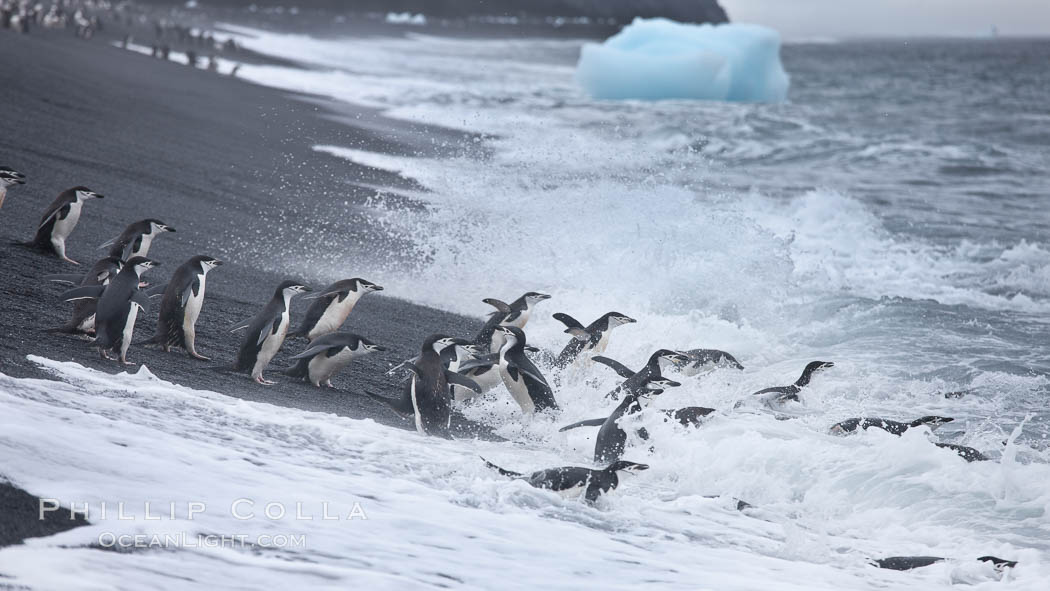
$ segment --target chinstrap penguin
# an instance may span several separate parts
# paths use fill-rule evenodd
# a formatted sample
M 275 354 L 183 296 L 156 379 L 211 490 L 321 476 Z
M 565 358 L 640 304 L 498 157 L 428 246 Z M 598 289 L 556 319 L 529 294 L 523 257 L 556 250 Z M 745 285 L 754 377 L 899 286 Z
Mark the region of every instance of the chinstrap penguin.
M 85 202 L 91 199 L 102 199 L 103 195 L 82 186 L 77 186 L 66 190 L 59 194 L 42 216 L 30 245 L 45 251 L 52 252 L 62 260 L 75 264 L 80 264 L 66 255 L 66 241 L 77 225 Z
M 910 428 L 926 426 L 933 430 L 945 423 L 952 422 L 954 418 L 935 416 L 926 416 L 910 422 L 902 422 L 879 418 L 851 418 L 835 424 L 829 430 L 832 435 L 845 435 L 872 428 L 880 429 L 899 436 Z
M 951 450 L 968 462 L 983 461 L 990 460 L 984 453 L 974 448 L 950 443 L 938 443 L 940 442 L 934 444 L 940 448 Z
M 483 301 L 497 308 L 496 312 L 492 313 L 484 326 L 475 337 L 474 344 L 488 348 L 489 352 L 495 353 L 499 351 L 503 343 L 503 334 L 495 332 L 496 326 L 513 326 L 520 329 L 524 328 L 530 317 L 532 309 L 540 302 L 550 298 L 552 296 L 536 292 L 527 292 L 509 304 L 490 298 Z
M 724 351 L 711 349 L 692 349 L 694 350 L 681 351 L 691 360 L 688 364 L 681 368 L 680 373 L 686 376 L 694 376 L 700 373 L 712 371 L 717 368 L 730 368 L 739 370 L 743 370 L 744 366 L 738 362 L 736 358 L 730 354 Z
M 123 261 L 113 257 L 104 257 L 95 263 L 87 273 L 79 274 L 56 274 L 43 276 L 44 280 L 84 287 L 91 286 L 106 286 L 120 271 L 123 266 Z M 95 314 L 98 303 L 97 299 L 86 298 L 74 301 L 72 317 L 67 324 L 51 330 L 56 332 L 71 333 L 80 333 L 90 335 L 95 334 Z
M 353 359 L 372 352 L 385 351 L 384 347 L 378 345 L 369 340 L 349 332 L 334 332 L 319 337 L 311 341 L 307 349 L 291 358 L 296 362 L 282 372 L 286 375 L 306 380 L 317 387 L 326 386 L 334 388 L 330 378 L 350 364 Z
M 261 311 L 253 318 L 238 324 L 231 328 L 231 332 L 247 328 L 246 334 L 239 351 L 237 360 L 233 367 L 234 371 L 249 371 L 253 380 L 262 385 L 271 385 L 275 382 L 267 380 L 263 377 L 263 371 L 281 347 L 288 331 L 290 320 L 290 301 L 297 294 L 312 291 L 306 284 L 291 280 L 285 280 L 277 287 L 271 299 Z
M 626 380 L 614 389 L 604 396 L 617 400 L 622 393 L 643 392 L 648 389 L 647 384 L 652 380 L 662 378 L 664 371 L 670 368 L 679 368 L 688 363 L 689 359 L 685 354 L 667 349 L 659 349 L 652 354 L 643 368 L 636 372 L 622 364 L 610 358 L 602 356 L 593 356 L 593 361 L 600 363 L 609 367 Z
M 465 340 L 437 334 L 428 337 L 423 343 L 420 356 L 415 363 L 405 361 L 405 366 L 413 373 L 406 385 L 407 397 L 411 402 L 415 425 L 418 432 L 425 435 L 433 435 L 450 438 L 452 395 L 450 389 L 450 384 L 458 384 L 476 391 L 480 389 L 471 379 L 447 369 L 441 361 L 442 352 L 448 347 L 469 344 Z
M 197 255 L 178 267 L 168 283 L 150 290 L 151 293 L 163 292 L 156 331 L 151 341 L 167 352 L 173 347 L 182 347 L 192 357 L 202 360 L 209 360 L 196 351 L 196 325 L 204 300 L 206 280 L 209 271 L 224 263 L 208 255 Z
M 145 310 L 149 308 L 149 298 L 139 288 L 142 275 L 148 270 L 160 264 L 144 257 L 133 257 L 127 261 L 119 273 L 105 286 L 98 285 L 78 287 L 63 294 L 62 299 L 67 302 L 82 299 L 98 299 L 95 317 L 95 343 L 102 359 L 113 359 L 107 352 L 119 350 L 119 360 L 125 364 L 131 364 L 127 359 L 127 351 L 130 346 L 136 319 L 140 309 Z
M 361 297 L 367 293 L 384 290 L 381 286 L 360 278 L 354 278 L 335 282 L 319 293 L 303 298 L 314 300 L 307 310 L 306 316 L 297 329 L 288 335 L 294 337 L 302 336 L 312 341 L 321 336 L 337 331 L 344 323 Z
M 582 495 L 587 502 L 595 502 L 601 496 L 619 487 L 621 474 L 634 474 L 649 469 L 649 465 L 623 460 L 613 462 L 603 469 L 595 469 L 569 466 L 540 470 L 528 475 L 507 470 L 481 458 L 487 466 L 505 476 L 523 480 L 533 487 L 557 492 L 564 498 L 577 498 Z
M 611 330 L 624 324 L 635 323 L 636 320 L 618 312 L 608 312 L 585 327 L 578 321 L 567 314 L 557 313 L 552 316 L 567 327 L 565 332 L 574 338 L 563 348 L 554 363 L 555 367 L 562 368 L 566 367 L 577 361 L 580 355 L 604 353 L 607 347 Z
M 873 559 L 869 560 L 869 564 L 884 569 L 902 571 L 925 567 L 931 565 L 949 560 L 947 558 L 931 556 L 898 556 L 879 559 Z M 983 556 L 976 559 L 979 561 L 991 563 L 997 571 L 1001 572 L 1007 568 L 1013 568 L 1017 566 L 1018 562 L 1003 559 L 992 556 Z
M 26 180 L 25 175 L 10 168 L 5 166 L 0 166 L 0 208 L 2 208 L 9 187 L 21 184 L 25 184 Z
M 798 394 L 809 385 L 814 375 L 827 369 L 834 367 L 834 362 L 814 361 L 806 365 L 800 377 L 792 385 L 766 388 L 755 392 L 751 396 L 760 397 L 764 405 L 773 409 L 777 409 L 790 401 L 799 402 Z M 742 401 L 736 404 L 737 409 L 746 403 Z
M 166 232 L 176 232 L 175 228 L 171 227 L 156 219 L 146 219 L 132 223 L 118 236 L 103 244 L 99 248 L 110 247 L 108 255 L 126 260 L 136 256 L 147 256 L 153 240 L 157 236 Z

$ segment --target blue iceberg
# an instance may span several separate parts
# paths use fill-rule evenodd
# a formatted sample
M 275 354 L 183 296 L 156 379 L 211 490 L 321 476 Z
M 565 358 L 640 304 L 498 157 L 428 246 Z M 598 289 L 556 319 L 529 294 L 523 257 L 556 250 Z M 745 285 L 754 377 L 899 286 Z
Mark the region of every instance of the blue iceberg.
M 773 29 L 753 24 L 685 24 L 661 18 L 647 19 L 638 18 L 620 32 L 600 44 L 588 43 L 583 46 L 576 72 L 576 79 L 591 96 L 601 99 L 692 99 L 755 102 L 781 102 L 786 100 L 790 80 L 780 61 L 780 34 Z

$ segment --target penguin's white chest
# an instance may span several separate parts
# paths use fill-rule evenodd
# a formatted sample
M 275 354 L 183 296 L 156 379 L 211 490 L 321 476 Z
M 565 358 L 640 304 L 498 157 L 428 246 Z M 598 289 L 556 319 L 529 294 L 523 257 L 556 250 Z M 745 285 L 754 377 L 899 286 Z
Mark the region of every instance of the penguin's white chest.
M 506 359 L 501 356 L 499 368 L 503 382 L 513 398 L 519 404 L 524 414 L 532 414 L 535 410 L 535 405 L 529 393 L 527 384 L 525 382 L 524 376 L 519 370 L 516 380 L 511 377 Z
M 183 324 L 182 324 L 184 332 L 193 332 L 203 304 L 205 290 L 206 274 L 198 275 L 199 287 L 198 293 L 195 295 L 190 288 L 187 300 L 184 304 Z
M 81 213 L 83 202 L 79 200 L 71 203 L 69 211 L 67 215 L 64 219 L 56 219 L 55 223 L 52 230 L 52 238 L 64 241 L 71 233 L 77 224 Z
M 132 340 L 133 332 L 138 313 L 140 308 L 137 304 L 129 303 L 129 307 L 122 333 L 121 352 L 126 355 L 127 350 L 130 346 Z
M 313 329 L 309 330 L 308 337 L 312 340 L 316 338 L 336 331 L 341 327 L 348 317 L 357 302 L 357 294 L 351 294 L 340 303 L 337 298 L 330 304 L 317 322 Z
M 288 330 L 289 318 L 289 314 L 287 306 L 281 316 L 277 332 L 266 336 L 258 353 L 256 363 L 253 369 L 253 375 L 259 375 L 277 353 L 283 343 Z M 269 325 L 263 328 L 269 331 Z
M 313 357 L 308 364 L 308 373 L 311 383 L 316 386 L 328 380 L 335 374 L 350 364 L 355 357 L 354 353 L 344 348 L 344 349 L 332 357 L 328 357 L 326 353 L 321 353 Z
M 566 499 L 575 499 L 581 496 L 585 491 L 587 487 L 586 483 L 557 491 L 556 491 L 560 496 Z
M 411 380 L 410 389 L 410 394 L 414 412 L 414 418 L 417 431 L 421 434 L 426 435 L 426 432 L 423 425 L 417 395 L 417 385 L 418 377 L 414 375 Z

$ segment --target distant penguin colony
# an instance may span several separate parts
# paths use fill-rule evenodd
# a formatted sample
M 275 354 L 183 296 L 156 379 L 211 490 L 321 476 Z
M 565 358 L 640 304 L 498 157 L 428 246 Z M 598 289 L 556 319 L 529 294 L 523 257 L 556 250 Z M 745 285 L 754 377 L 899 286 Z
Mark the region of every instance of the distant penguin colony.
M 482 301 L 495 309 L 472 340 L 435 333 L 423 340 L 419 354 L 386 372 L 405 372 L 399 394 L 391 399 L 366 390 L 358 393 L 385 405 L 425 436 L 453 438 L 457 408 L 480 396 L 508 396 L 524 416 L 556 417 L 562 411 L 554 390 L 564 372 L 592 371 L 594 362 L 612 369 L 623 380 L 604 396 L 618 403 L 607 416 L 576 421 L 559 429 L 567 433 L 583 427 L 599 427 L 594 439 L 593 462 L 603 468 L 566 466 L 522 474 L 484 463 L 503 475 L 565 496 L 595 502 L 621 485 L 621 476 L 646 471 L 648 465 L 622 459 L 631 451 L 631 433 L 640 441 L 653 438 L 638 420 L 644 416 L 691 429 L 727 417 L 754 400 L 759 411 L 781 411 L 791 403 L 802 404 L 801 396 L 817 375 L 836 366 L 830 361 L 810 361 L 794 384 L 761 389 L 723 410 L 700 406 L 648 410 L 645 406 L 666 390 L 683 385 L 669 375 L 700 376 L 721 370 L 744 371 L 744 366 L 732 355 L 719 349 L 656 349 L 638 371 L 605 355 L 614 329 L 638 321 L 620 312 L 610 311 L 587 325 L 562 312 L 552 314 L 571 338 L 556 356 L 528 344 L 525 329 L 538 304 L 551 296 L 531 290 L 509 303 L 491 297 Z M 197 326 L 205 300 L 209 274 L 224 263 L 216 258 L 198 254 L 179 266 L 168 281 L 143 292 L 143 274 L 161 264 L 147 257 L 155 237 L 176 230 L 158 219 L 148 218 L 128 225 L 121 234 L 103 245 L 109 255 L 98 259 L 87 272 L 44 275 L 43 280 L 69 286 L 60 299 L 74 304 L 70 321 L 52 331 L 91 337 L 100 357 L 126 364 L 138 315 L 150 309 L 150 300 L 159 298 L 156 331 L 144 344 L 164 350 L 181 349 L 194 359 L 209 360 L 198 350 Z M 384 290 L 381 286 L 357 277 L 336 281 L 312 296 L 304 317 L 292 331 L 292 298 L 312 290 L 306 283 L 291 279 L 281 282 L 256 315 L 230 328 L 244 333 L 234 364 L 217 368 L 246 373 L 258 384 L 273 385 L 263 375 L 288 337 L 307 340 L 281 374 L 316 387 L 335 388 L 332 379 L 362 356 L 386 351 L 385 347 L 357 334 L 341 330 L 363 295 Z M 77 265 L 67 254 L 67 241 L 77 225 L 85 203 L 104 196 L 82 185 L 61 192 L 45 211 L 31 241 L 22 244 Z M 850 435 L 873 430 L 899 436 L 912 429 L 932 431 L 954 419 L 933 415 L 905 421 L 863 417 L 844 419 L 829 427 L 829 435 Z M 888 557 L 870 562 L 880 568 L 906 570 L 945 561 L 939 557 Z M 974 448 L 947 442 L 933 443 L 969 462 L 987 461 L 989 456 Z M 25 184 L 26 176 L 8 167 L 0 167 L 0 206 L 10 187 Z M 988 556 L 979 558 L 1001 570 L 1017 563 Z M 737 509 L 748 510 L 751 504 L 737 500 Z M 492 393 L 502 385 L 507 394 Z M 529 356 L 540 352 L 539 364 Z M 540 365 L 553 375 L 549 381 Z

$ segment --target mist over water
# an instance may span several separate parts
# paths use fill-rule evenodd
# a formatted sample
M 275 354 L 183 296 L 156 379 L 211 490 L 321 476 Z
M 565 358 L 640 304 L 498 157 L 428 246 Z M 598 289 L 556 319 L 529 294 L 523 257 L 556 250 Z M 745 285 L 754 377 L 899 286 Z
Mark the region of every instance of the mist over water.
M 399 174 L 427 190 L 402 192 L 426 208 L 378 196 L 369 203 L 380 227 L 409 245 L 401 256 L 359 253 L 336 265 L 313 255 L 317 241 L 309 236 L 283 254 L 289 269 L 306 262 L 321 280 L 361 275 L 385 286 L 390 295 L 481 317 L 484 296 L 510 300 L 530 289 L 550 293 L 526 327 L 530 343 L 557 351 L 569 340 L 551 314 L 564 311 L 586 323 L 612 309 L 639 320 L 614 332 L 607 355 L 636 368 L 657 348 L 720 348 L 734 353 L 747 369 L 688 379 L 653 402 L 660 409 L 702 404 L 720 411 L 699 431 L 666 424 L 650 411 L 637 419 L 653 435 L 650 443 L 633 440 L 625 457 L 653 466 L 594 509 L 497 479 L 476 460 L 478 452 L 513 470 L 591 463 L 593 430 L 558 433 L 560 425 L 609 413 L 603 394 L 619 381 L 600 365 L 561 377 L 561 414 L 524 420 L 506 394 L 492 396 L 465 410 L 515 443 L 435 442 L 362 422 L 298 413 L 276 421 L 246 403 L 226 407 L 158 381 L 134 420 L 161 428 L 174 442 L 183 431 L 158 419 L 173 399 L 236 429 L 234 441 L 186 427 L 217 456 L 263 448 L 274 468 L 231 477 L 282 482 L 291 474 L 319 484 L 332 472 L 379 498 L 394 488 L 389 514 L 403 517 L 413 504 L 430 516 L 359 531 L 354 539 L 326 532 L 338 554 L 379 556 L 367 568 L 396 572 L 427 586 L 443 568 L 474 573 L 465 586 L 511 585 L 537 573 L 526 568 L 537 547 L 557 582 L 583 572 L 595 586 L 663 585 L 725 589 L 912 588 L 1041 589 L 1050 574 L 1050 413 L 1050 255 L 1045 172 L 1050 164 L 1047 42 L 850 43 L 786 46 L 783 58 L 793 84 L 787 104 L 592 101 L 572 80 L 580 40 L 451 40 L 427 36 L 329 40 L 238 29 L 244 47 L 302 61 L 309 69 L 244 65 L 239 75 L 253 81 L 379 108 L 389 117 L 481 132 L 488 138 L 451 156 L 370 153 L 357 146 L 317 146 L 317 151 Z M 853 415 L 908 420 L 930 414 L 955 417 L 932 437 L 978 448 L 996 461 L 970 464 L 931 443 L 925 430 L 831 438 L 828 426 Z M 763 413 L 731 412 L 734 403 L 759 388 L 791 383 L 814 358 L 836 362 L 805 391 L 798 420 L 778 421 Z M 990 554 L 1023 561 L 1004 581 L 981 565 L 962 562 L 901 574 L 866 567 L 865 557 L 926 554 L 964 559 Z M 50 364 L 61 377 L 86 383 L 87 405 L 104 409 L 125 385 L 62 364 Z M 283 433 L 284 423 L 310 426 L 310 465 L 301 467 L 283 446 L 257 441 L 258 433 Z M 445 562 L 403 561 L 399 538 L 405 532 Z M 26 409 L 62 421 L 62 404 L 39 392 L 27 396 Z M 308 569 L 351 572 L 348 560 L 307 553 Z M 362 447 L 385 458 L 392 468 L 345 455 Z M 731 509 L 733 497 L 755 504 L 759 512 L 745 516 Z M 474 537 L 513 541 L 490 553 Z M 961 399 L 944 399 L 953 389 L 974 391 Z M 463 561 L 463 552 L 480 553 L 486 560 Z

